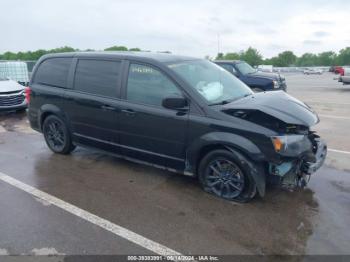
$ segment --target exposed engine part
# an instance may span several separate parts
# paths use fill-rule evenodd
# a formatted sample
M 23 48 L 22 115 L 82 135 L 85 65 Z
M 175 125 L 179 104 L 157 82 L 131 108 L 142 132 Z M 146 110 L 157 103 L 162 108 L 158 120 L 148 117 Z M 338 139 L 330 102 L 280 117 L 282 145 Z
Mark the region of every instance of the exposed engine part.
M 309 182 L 311 177 L 311 174 L 309 174 L 302 171 L 307 169 L 307 167 L 308 163 L 303 161 L 304 160 L 300 160 L 298 161 L 290 162 L 286 162 L 279 165 L 270 165 L 270 174 L 281 177 L 280 178 L 280 185 L 284 188 L 285 188 L 289 190 L 293 190 L 297 188 L 305 188 Z

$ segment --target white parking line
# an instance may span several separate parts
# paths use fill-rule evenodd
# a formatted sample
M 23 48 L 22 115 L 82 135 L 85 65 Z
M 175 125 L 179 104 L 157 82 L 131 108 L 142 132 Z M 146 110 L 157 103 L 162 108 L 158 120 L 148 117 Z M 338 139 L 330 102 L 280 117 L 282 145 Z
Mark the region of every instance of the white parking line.
M 350 117 L 339 116 L 327 115 L 322 114 L 318 114 L 318 116 L 322 117 L 329 118 L 341 119 L 350 120 Z
M 330 149 L 329 147 L 328 151 L 339 153 L 346 154 L 350 154 L 350 152 L 348 151 L 339 150 L 335 149 Z
M 159 255 L 165 256 L 169 255 L 180 256 L 182 254 L 165 246 L 146 238 L 140 235 L 125 228 L 115 224 L 105 219 L 99 217 L 89 212 L 46 193 L 31 186 L 13 178 L 5 174 L 0 172 L 0 180 L 9 184 L 17 188 L 30 194 L 35 197 L 48 202 L 80 218 L 85 220 L 106 230 L 118 236 L 136 244 L 155 253 Z

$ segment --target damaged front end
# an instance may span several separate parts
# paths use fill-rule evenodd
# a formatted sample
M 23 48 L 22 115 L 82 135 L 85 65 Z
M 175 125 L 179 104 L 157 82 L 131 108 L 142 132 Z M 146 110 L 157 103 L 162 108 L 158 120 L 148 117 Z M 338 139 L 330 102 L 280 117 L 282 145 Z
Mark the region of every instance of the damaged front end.
M 325 142 L 321 140 L 319 136 L 314 131 L 308 131 L 308 133 L 303 135 L 288 135 L 280 137 L 272 137 L 272 142 L 276 151 L 281 157 L 280 163 L 268 163 L 268 171 L 270 180 L 279 182 L 284 187 L 291 189 L 293 189 L 297 187 L 304 188 L 308 183 L 312 174 L 318 170 L 324 163 L 327 153 L 327 146 Z
M 301 187 L 305 187 L 310 178 L 310 175 L 318 170 L 324 162 L 327 154 L 327 146 L 314 131 L 310 130 L 312 126 L 316 125 L 319 121 L 317 114 L 306 104 L 281 91 L 277 91 L 264 94 L 258 93 L 251 96 L 223 106 L 222 111 L 227 114 L 244 120 L 272 131 L 276 134 L 274 135 L 266 134 L 266 139 L 271 141 L 257 141 L 256 144 L 260 146 L 261 150 L 265 153 L 267 166 L 266 171 L 268 175 L 267 180 L 275 184 L 276 182 L 290 188 Z

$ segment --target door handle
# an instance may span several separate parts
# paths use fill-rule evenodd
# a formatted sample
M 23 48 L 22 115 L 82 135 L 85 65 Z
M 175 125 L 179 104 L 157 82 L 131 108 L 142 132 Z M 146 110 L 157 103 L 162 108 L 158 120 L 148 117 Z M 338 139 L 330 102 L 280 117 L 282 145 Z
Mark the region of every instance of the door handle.
M 111 106 L 106 105 L 102 105 L 101 108 L 104 110 L 108 110 L 112 111 L 116 110 L 116 108 Z
M 131 116 L 135 115 L 136 112 L 134 110 L 130 109 L 122 109 L 121 112 L 129 116 Z

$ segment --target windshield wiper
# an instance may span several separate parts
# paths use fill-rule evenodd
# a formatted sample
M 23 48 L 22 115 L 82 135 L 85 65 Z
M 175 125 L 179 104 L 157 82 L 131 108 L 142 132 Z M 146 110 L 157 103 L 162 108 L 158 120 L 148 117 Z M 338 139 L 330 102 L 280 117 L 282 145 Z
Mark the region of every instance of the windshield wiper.
M 232 99 L 222 100 L 222 101 L 209 104 L 209 106 L 220 105 L 224 105 L 240 99 L 251 95 L 253 94 L 247 94 L 243 95 L 243 96 Z

